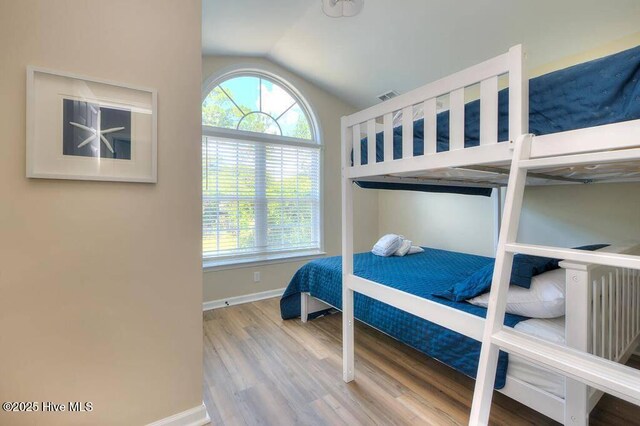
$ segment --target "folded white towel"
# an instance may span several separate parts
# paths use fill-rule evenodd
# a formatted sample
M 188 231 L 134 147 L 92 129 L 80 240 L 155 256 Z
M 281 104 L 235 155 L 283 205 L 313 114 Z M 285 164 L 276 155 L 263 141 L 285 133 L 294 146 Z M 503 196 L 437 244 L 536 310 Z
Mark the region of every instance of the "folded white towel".
M 407 254 L 414 254 L 424 252 L 424 250 L 422 247 L 416 246 L 411 246 Z
M 399 235 L 393 234 L 386 234 L 378 240 L 378 242 L 373 246 L 372 253 L 379 256 L 387 257 L 393 255 L 398 249 L 402 243 L 403 237 Z
M 411 248 L 412 244 L 411 240 L 403 239 L 401 244 L 394 254 L 396 256 L 403 256 L 407 254 Z
M 386 234 L 378 240 L 371 251 L 376 255 L 386 257 L 394 255 L 395 256 L 404 256 L 408 254 L 412 254 L 419 253 L 424 251 L 421 247 L 412 245 L 412 241 L 404 238 L 402 235 L 392 234 Z

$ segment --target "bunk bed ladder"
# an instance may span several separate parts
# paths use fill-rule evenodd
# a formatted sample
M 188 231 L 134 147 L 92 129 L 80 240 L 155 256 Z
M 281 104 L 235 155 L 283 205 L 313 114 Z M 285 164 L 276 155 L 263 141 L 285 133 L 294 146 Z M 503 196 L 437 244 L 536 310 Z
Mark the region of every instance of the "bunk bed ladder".
M 488 425 L 489 416 L 499 353 L 501 349 L 520 356 L 546 368 L 553 370 L 567 377 L 566 386 L 582 386 L 586 394 L 587 385 L 640 406 L 640 371 L 575 349 L 555 344 L 524 334 L 504 325 L 507 292 L 511 274 L 513 258 L 516 253 L 564 259 L 573 261 L 640 270 L 640 256 L 595 252 L 522 244 L 516 242 L 527 174 L 528 170 L 553 166 L 564 166 L 634 160 L 640 158 L 640 150 L 632 149 L 529 159 L 533 135 L 526 134 L 519 137 L 515 143 L 510 175 L 506 195 L 502 228 L 499 239 L 489 303 L 469 424 L 474 425 Z M 580 407 L 577 415 L 565 414 L 565 424 L 588 424 L 588 411 L 586 406 Z

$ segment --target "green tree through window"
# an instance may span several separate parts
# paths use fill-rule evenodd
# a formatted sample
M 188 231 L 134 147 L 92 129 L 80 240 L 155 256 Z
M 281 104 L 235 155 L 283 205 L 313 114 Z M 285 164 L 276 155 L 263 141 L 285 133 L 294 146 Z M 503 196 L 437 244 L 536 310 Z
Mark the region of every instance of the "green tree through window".
M 311 127 L 307 115 L 296 99 L 287 91 L 275 83 L 262 77 L 245 76 L 230 79 L 216 86 L 205 98 L 202 111 L 203 125 L 278 135 L 308 140 L 312 139 Z

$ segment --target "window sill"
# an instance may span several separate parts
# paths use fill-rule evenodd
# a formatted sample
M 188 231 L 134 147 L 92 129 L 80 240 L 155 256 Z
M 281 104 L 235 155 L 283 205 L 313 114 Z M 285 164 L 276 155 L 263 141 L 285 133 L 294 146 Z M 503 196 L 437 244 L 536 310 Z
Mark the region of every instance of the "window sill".
M 231 269 L 245 268 L 264 265 L 286 263 L 303 261 L 325 256 L 327 253 L 320 250 L 311 250 L 313 251 L 298 252 L 282 254 L 265 255 L 245 258 L 221 259 L 203 259 L 203 272 L 210 272 Z

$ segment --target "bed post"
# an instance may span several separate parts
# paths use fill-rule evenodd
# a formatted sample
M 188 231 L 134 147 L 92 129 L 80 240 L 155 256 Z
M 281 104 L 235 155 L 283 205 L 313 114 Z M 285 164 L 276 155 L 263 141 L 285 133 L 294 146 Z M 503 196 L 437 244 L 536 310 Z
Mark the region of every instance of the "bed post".
M 589 311 L 591 307 L 590 297 L 589 266 L 584 264 L 569 263 L 565 261 L 559 264 L 566 270 L 566 300 L 565 333 L 567 346 L 585 352 L 589 352 L 589 329 L 590 319 Z M 565 402 L 564 425 L 583 426 L 588 425 L 589 419 L 589 387 L 583 383 L 566 377 L 565 382 Z
M 348 277 L 353 274 L 353 184 L 348 176 L 351 154 L 351 142 L 354 138 L 353 130 L 347 127 L 346 117 L 342 117 L 341 124 L 342 171 L 342 294 L 343 346 L 343 381 L 348 382 L 354 380 L 354 291 L 348 287 Z
M 301 322 L 305 324 L 308 320 L 309 308 L 309 294 L 304 292 L 300 292 L 301 301 L 300 299 L 301 305 Z
M 493 205 L 494 233 L 494 257 L 497 252 L 500 230 L 502 218 L 502 190 L 499 186 L 493 189 L 492 196 Z

